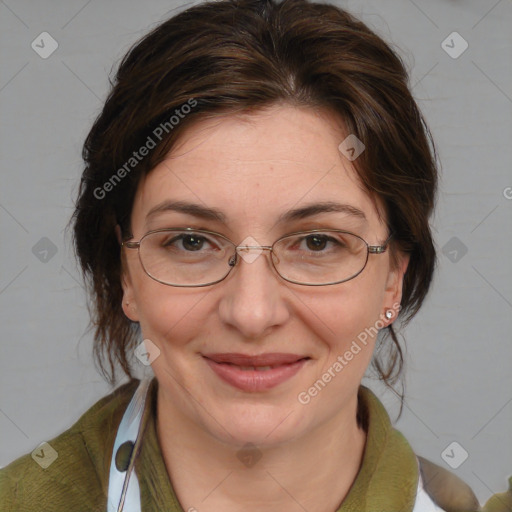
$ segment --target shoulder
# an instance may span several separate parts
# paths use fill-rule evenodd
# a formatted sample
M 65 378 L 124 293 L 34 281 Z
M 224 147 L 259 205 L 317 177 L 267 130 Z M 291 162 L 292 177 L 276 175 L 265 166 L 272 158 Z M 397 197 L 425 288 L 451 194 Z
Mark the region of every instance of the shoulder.
M 108 477 L 111 454 L 117 428 L 126 407 L 138 384 L 139 380 L 133 379 L 101 399 L 83 414 L 76 423 L 56 437 L 36 447 L 34 451 L 15 460 L 0 471 L 0 498 L 3 512 L 12 512 L 21 510 L 28 512 L 39 510 L 54 511 L 77 509 L 98 510 L 104 510 L 108 488 Z
M 423 491 L 425 491 L 435 504 L 443 510 L 447 512 L 512 512 L 512 475 L 508 480 L 508 488 L 505 492 L 493 494 L 487 501 L 483 507 L 480 506 L 478 500 L 469 486 L 461 479 L 449 471 L 420 456 L 417 456 L 419 462 Z
M 472 489 L 460 478 L 446 469 L 421 456 L 417 456 L 419 463 L 420 472 L 423 490 L 440 509 L 447 512 L 477 512 L 481 510 L 479 503 Z

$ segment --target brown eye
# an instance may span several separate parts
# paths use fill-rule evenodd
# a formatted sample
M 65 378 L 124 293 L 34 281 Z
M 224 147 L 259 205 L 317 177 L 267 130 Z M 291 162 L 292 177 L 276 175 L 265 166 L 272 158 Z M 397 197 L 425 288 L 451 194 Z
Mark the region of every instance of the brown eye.
M 176 237 L 176 239 L 182 239 L 183 246 L 186 250 L 195 251 L 202 249 L 204 243 L 206 239 L 204 237 L 195 235 L 181 235 L 180 237 Z
M 161 241 L 159 245 L 164 248 L 168 248 L 186 252 L 195 252 L 200 251 L 205 248 L 205 243 L 207 243 L 211 248 L 213 245 L 210 240 L 205 237 L 204 236 L 192 233 L 181 233 L 176 236 L 170 236 L 166 235 Z
M 319 235 L 315 235 L 306 237 L 307 244 L 306 242 L 306 244 L 308 249 L 315 251 L 319 249 L 321 250 L 325 249 L 326 245 L 330 238 L 330 237 Z

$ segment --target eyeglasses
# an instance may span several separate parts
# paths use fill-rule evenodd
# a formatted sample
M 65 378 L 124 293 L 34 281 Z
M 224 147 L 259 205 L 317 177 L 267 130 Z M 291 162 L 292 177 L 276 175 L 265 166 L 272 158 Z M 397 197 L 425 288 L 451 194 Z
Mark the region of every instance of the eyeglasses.
M 149 231 L 138 241 L 124 241 L 121 245 L 129 249 L 138 249 L 139 259 L 146 274 L 154 280 L 166 285 L 182 287 L 199 287 L 213 285 L 225 279 L 241 258 L 250 264 L 263 250 L 270 251 L 272 266 L 280 277 L 291 283 L 308 286 L 321 286 L 338 284 L 352 279 L 361 273 L 366 266 L 370 254 L 383 254 L 387 249 L 392 233 L 382 245 L 370 245 L 361 237 L 353 233 L 342 230 L 322 230 L 318 229 L 291 233 L 275 241 L 272 246 L 244 245 L 237 245 L 223 235 L 211 231 L 189 228 L 168 228 Z M 257 254 L 250 254 L 250 250 L 258 250 Z

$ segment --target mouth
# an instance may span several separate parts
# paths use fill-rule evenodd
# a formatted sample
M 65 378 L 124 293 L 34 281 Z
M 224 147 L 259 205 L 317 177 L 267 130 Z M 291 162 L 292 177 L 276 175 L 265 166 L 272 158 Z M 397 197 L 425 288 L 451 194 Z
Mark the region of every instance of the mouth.
M 266 391 L 290 379 L 300 371 L 311 357 L 293 354 L 274 353 L 254 356 L 250 356 L 242 354 L 213 354 L 203 355 L 204 359 L 217 376 L 225 382 L 241 390 L 249 392 Z

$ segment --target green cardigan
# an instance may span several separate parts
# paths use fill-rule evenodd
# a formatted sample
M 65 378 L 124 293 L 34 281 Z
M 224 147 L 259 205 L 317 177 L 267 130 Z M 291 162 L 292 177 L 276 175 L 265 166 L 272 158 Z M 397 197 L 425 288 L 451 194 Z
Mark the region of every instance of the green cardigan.
M 0 471 L 0 500 L 2 512 L 68 512 L 72 511 L 105 512 L 108 492 L 108 481 L 112 451 L 118 426 L 125 410 L 139 383 L 138 379 L 133 379 L 96 403 L 69 429 L 48 442 L 58 457 L 46 468 L 36 461 L 51 461 L 51 450 L 44 446 L 19 458 Z M 403 435 L 392 427 L 388 414 L 378 399 L 368 388 L 361 386 L 358 393 L 362 421 L 368 435 L 361 468 L 347 496 L 337 512 L 407 512 L 412 510 L 416 494 L 419 474 L 417 458 Z M 158 382 L 154 377 L 149 389 L 143 443 L 135 464 L 135 470 L 139 479 L 142 512 L 184 512 L 175 494 L 166 469 L 156 434 L 156 402 Z M 471 511 L 480 510 L 471 489 L 454 475 L 421 458 L 422 464 L 421 470 L 426 489 L 434 500 L 446 510 Z M 429 490 L 428 481 L 437 481 L 437 485 Z M 450 482 L 448 491 L 439 482 Z

